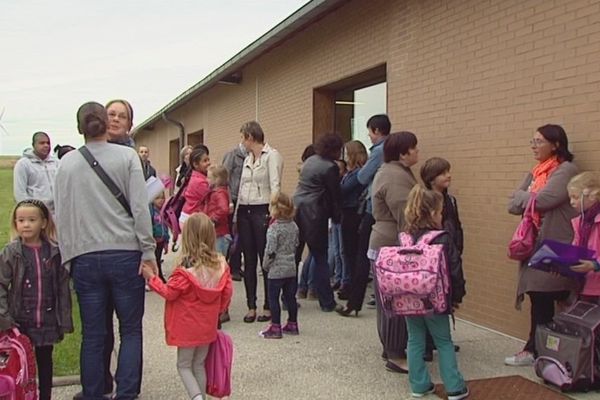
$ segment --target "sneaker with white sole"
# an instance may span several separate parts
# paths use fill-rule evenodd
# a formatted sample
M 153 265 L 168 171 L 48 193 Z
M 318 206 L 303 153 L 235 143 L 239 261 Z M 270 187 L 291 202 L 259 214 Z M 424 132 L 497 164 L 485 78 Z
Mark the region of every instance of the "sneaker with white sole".
M 450 400 L 460 400 L 465 399 L 470 395 L 468 387 L 466 387 L 461 391 L 459 392 L 447 393 L 447 399 Z
M 430 394 L 434 394 L 435 392 L 435 385 L 432 384 L 430 388 L 426 391 L 421 393 L 415 392 L 413 392 L 411 393 L 412 397 L 417 398 L 421 398 L 426 396 Z
M 506 357 L 504 361 L 505 364 L 511 366 L 529 366 L 533 365 L 535 360 L 534 356 L 531 352 L 523 350 L 510 357 Z

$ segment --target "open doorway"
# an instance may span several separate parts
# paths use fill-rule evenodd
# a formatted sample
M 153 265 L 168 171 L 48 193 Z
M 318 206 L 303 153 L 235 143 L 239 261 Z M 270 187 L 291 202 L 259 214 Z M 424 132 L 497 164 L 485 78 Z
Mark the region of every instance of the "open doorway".
M 344 141 L 355 140 L 361 140 L 368 149 L 371 145 L 367 133 L 366 122 L 373 115 L 387 112 L 387 98 L 386 65 L 382 64 L 369 70 L 358 73 L 314 90 L 313 119 L 313 140 L 321 134 L 333 131 L 341 134 Z

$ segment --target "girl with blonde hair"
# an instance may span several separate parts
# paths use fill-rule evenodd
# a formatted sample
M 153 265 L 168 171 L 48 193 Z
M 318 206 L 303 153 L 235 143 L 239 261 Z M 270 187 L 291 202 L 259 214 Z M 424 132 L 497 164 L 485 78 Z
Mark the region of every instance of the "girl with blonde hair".
M 440 374 L 449 400 L 460 400 L 469 397 L 469 391 L 458 368 L 455 351 L 450 332 L 449 314 L 451 315 L 461 302 L 465 294 L 465 283 L 463 275 L 461 256 L 457 250 L 453 239 L 448 233 L 444 231 L 432 240 L 431 244 L 442 245 L 449 273 L 451 289 L 448 295 L 448 308 L 443 312 L 430 315 L 405 317 L 408 334 L 408 346 L 407 350 L 409 370 L 409 382 L 413 397 L 421 397 L 435 392 L 435 386 L 432 381 L 424 359 L 426 344 L 426 333 L 429 331 L 438 350 Z M 420 185 L 415 185 L 409 193 L 404 213 L 405 223 L 405 230 L 411 237 L 413 243 L 417 243 L 423 235 L 427 234 L 431 231 L 438 231 L 442 229 L 443 197 L 441 193 L 427 189 Z
M 215 230 L 212 222 L 208 216 L 202 213 L 195 213 L 189 217 L 183 227 L 182 238 L 182 254 L 178 262 L 179 266 L 173 272 L 167 283 L 163 283 L 151 268 L 143 268 L 143 274 L 151 288 L 166 300 L 165 315 L 165 332 L 167 345 L 177 346 L 177 369 L 190 398 L 196 400 L 204 399 L 206 388 L 206 373 L 204 364 L 210 343 L 216 340 L 219 314 L 228 308 L 232 295 L 232 282 L 229 268 L 224 257 L 217 252 L 215 247 L 216 239 Z

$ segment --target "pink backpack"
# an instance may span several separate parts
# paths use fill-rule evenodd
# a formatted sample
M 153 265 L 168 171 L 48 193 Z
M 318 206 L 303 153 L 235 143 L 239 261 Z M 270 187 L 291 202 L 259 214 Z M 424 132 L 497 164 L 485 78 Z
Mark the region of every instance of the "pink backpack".
M 15 327 L 0 334 L 0 399 L 5 400 L 38 400 L 36 378 L 36 367 L 34 353 L 32 345 L 28 337 L 20 333 Z
M 206 359 L 205 364 L 207 382 L 206 393 L 211 396 L 220 398 L 231 395 L 231 375 L 233 356 L 233 343 L 231 337 L 221 330 L 217 330 L 217 339 L 210 345 Z
M 425 234 L 414 244 L 410 234 L 402 232 L 399 236 L 400 246 L 382 247 L 379 252 L 374 267 L 374 271 L 381 304 L 384 311 L 391 316 L 412 316 L 446 312 L 449 307 L 448 297 L 450 290 L 450 280 L 443 244 L 431 244 L 431 242 L 445 231 L 430 231 Z

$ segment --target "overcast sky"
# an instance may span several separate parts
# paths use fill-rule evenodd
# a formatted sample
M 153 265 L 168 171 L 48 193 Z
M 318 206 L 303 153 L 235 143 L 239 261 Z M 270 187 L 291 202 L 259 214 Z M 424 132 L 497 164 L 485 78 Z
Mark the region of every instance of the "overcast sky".
M 86 101 L 94 100 L 103 103 L 113 98 L 125 98 L 132 103 L 134 110 L 134 124 L 142 122 L 182 92 L 196 83 L 305 4 L 307 0 L 118 0 L 87 1 L 76 0 L 2 0 L 0 4 L 0 115 L 0 154 L 20 154 L 30 144 L 32 133 L 41 130 L 49 132 L 53 144 L 81 145 L 82 141 L 76 129 L 75 116 L 77 108 Z

